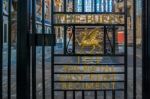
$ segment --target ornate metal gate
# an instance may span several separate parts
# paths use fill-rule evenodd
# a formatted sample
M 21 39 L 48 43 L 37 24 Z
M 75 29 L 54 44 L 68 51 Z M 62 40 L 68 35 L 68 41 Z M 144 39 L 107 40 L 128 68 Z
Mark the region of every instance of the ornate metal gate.
M 6 0 L 8 4 L 8 41 L 7 68 L 7 75 L 3 75 L 4 67 L 3 69 L 4 61 L 4 38 L 3 29 L 4 15 L 3 6 L 4 0 L 0 0 L 0 5 L 0 99 L 14 99 L 12 93 L 12 67 L 12 56 L 13 56 L 12 49 L 13 43 L 12 36 L 13 21 L 12 16 L 15 15 L 17 20 L 17 30 L 16 28 L 17 36 L 17 52 L 17 63 L 17 72 L 16 70 L 17 82 L 16 93 L 17 99 L 38 99 L 36 98 L 46 99 L 51 97 L 51 99 L 121 99 L 136 99 L 136 90 L 137 92 L 136 83 L 136 14 L 136 0 L 131 0 L 130 4 L 133 4 L 133 39 L 133 80 L 132 78 L 133 86 L 132 91 L 128 89 L 128 76 L 132 76 L 128 72 L 128 24 L 128 17 L 130 5 L 127 0 L 25 0 Z M 5 85 L 3 78 L 7 77 L 7 92 L 3 90 Z M 41 83 L 37 85 L 38 73 L 41 73 Z M 42 93 L 40 90 L 41 98 L 37 95 L 39 85 L 41 87 Z M 46 89 L 47 85 L 51 90 L 47 96 L 46 94 Z M 47 72 L 45 72 L 47 67 L 50 67 L 49 72 L 52 75 L 46 75 Z M 17 12 L 11 13 L 12 7 Z M 47 78 L 51 78 L 51 80 L 47 82 Z M 41 69 L 37 71 L 37 70 L 41 65 Z M 49 62 L 48 66 L 45 62 Z M 45 47 L 50 45 L 50 48 Z M 40 52 L 41 56 L 40 55 L 36 52 Z M 42 64 L 38 63 L 39 60 Z M 133 93 L 131 95 L 127 93 Z
M 60 97 L 65 97 L 62 99 L 74 99 L 78 98 L 83 99 L 117 99 L 119 96 L 119 99 L 128 99 L 128 89 L 127 91 L 128 83 L 128 73 L 127 48 L 128 33 L 127 26 L 127 14 L 128 4 L 127 0 L 88 0 L 53 0 L 52 3 L 52 31 L 56 36 L 56 46 L 52 48 L 52 99 L 57 99 Z M 135 36 L 136 38 L 135 27 L 135 16 L 134 19 L 134 98 L 136 98 L 136 81 L 135 83 L 136 75 L 136 44 L 135 46 L 136 41 Z M 117 4 L 123 6 L 119 9 L 116 8 Z M 63 42 L 59 43 L 59 38 Z

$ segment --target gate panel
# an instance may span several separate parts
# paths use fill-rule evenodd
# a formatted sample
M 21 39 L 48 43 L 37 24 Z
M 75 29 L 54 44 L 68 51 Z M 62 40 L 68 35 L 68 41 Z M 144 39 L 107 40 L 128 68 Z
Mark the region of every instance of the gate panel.
M 123 1 L 122 6 L 123 4 L 123 9 L 120 11 L 116 11 L 114 5 L 116 1 L 110 0 L 106 1 L 92 0 L 89 1 L 85 0 L 52 0 L 52 21 L 53 19 L 52 25 L 52 29 L 56 36 L 56 46 L 52 48 L 52 73 L 53 77 L 52 84 L 53 85 L 52 90 L 52 99 L 59 99 L 60 97 L 64 97 L 64 99 L 73 99 L 77 98 L 82 99 L 97 99 L 100 97 L 103 99 L 116 99 L 121 97 L 121 99 L 127 99 L 128 75 L 127 46 L 127 0 Z
M 139 78 L 140 72 L 135 71 L 141 71 L 141 67 L 137 67 L 136 63 L 139 62 L 135 59 L 139 58 L 137 51 L 137 43 L 136 36 L 137 38 L 136 17 L 136 0 L 63 0 L 26 0 L 28 1 L 20 0 L 1 0 L 0 3 L 0 72 L 0 99 L 40 99 L 91 99 L 135 99 L 139 97 L 140 89 Z M 129 47 L 129 34 L 133 35 L 131 39 L 133 45 L 131 49 Z M 129 9 L 133 9 L 131 12 L 134 15 L 129 15 Z M 131 26 L 127 23 L 129 19 L 131 22 Z M 127 54 L 134 52 L 131 57 Z M 18 57 L 17 66 L 16 65 L 16 56 Z M 18 18 L 16 18 L 17 14 L 17 6 L 18 8 Z M 131 34 L 128 28 L 131 27 Z M 129 3 L 133 4 L 133 8 Z M 16 82 L 16 77 L 18 78 L 17 83 Z M 17 52 L 16 49 L 16 42 L 17 44 Z M 5 24 L 4 24 L 6 20 L 7 26 Z M 131 60 L 133 63 L 130 64 Z M 17 75 L 16 72 L 16 67 L 17 69 Z M 5 18 L 5 13 L 7 18 Z

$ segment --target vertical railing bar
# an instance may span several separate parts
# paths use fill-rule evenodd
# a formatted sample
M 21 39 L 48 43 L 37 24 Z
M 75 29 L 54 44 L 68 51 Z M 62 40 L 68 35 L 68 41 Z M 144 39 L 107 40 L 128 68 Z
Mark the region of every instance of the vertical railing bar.
M 103 39 L 104 43 L 104 54 L 106 54 L 106 34 L 107 30 L 106 32 L 106 26 L 104 26 L 104 41 Z
M 106 99 L 106 91 L 104 91 L 104 99 Z
M 17 70 L 17 78 L 16 76 L 17 80 L 16 82 L 17 89 L 16 87 L 17 91 L 17 99 L 30 99 L 30 56 L 29 58 L 30 54 L 29 38 L 28 34 L 29 36 L 29 7 L 28 3 L 29 5 L 29 0 L 18 0 L 17 3 L 17 9 L 18 7 L 17 12 L 17 68 L 16 66 Z
M 67 38 L 66 35 L 67 37 L 67 30 L 66 32 L 67 28 L 68 27 L 64 26 L 64 55 L 66 55 L 67 51 L 67 46 L 66 48 L 67 40 L 66 42 Z
M 98 95 L 97 97 L 97 91 L 95 91 L 95 99 L 97 99 Z
M 66 8 L 67 10 L 66 1 L 67 0 L 63 0 L 64 2 L 64 6 L 63 4 L 64 8 L 64 12 L 67 12 Z
M 113 53 L 115 56 L 116 44 L 116 36 L 115 27 L 114 25 L 112 31 L 113 29 Z
M 75 0 L 73 0 L 73 4 L 72 2 L 73 6 L 72 4 L 73 10 L 74 13 L 75 11 Z
M 75 26 L 73 26 L 73 54 L 75 54 Z
M 32 59 L 32 54 L 31 53 L 32 53 L 32 50 L 30 46 L 29 50 L 31 55 L 30 55 L 29 61 L 30 61 L 30 70 L 29 71 L 30 72 L 30 76 L 31 76 L 30 84 L 31 86 L 30 86 L 30 93 L 31 93 L 30 98 L 32 98 L 32 74 L 31 74 L 32 73 L 32 60 L 31 59 Z M 31 19 L 31 10 L 32 8 L 31 8 L 31 5 L 32 5 L 32 0 L 29 0 L 28 6 L 29 5 L 29 8 L 28 9 L 29 9 L 29 15 L 28 15 L 28 18 L 29 18 L 29 35 L 33 32 L 31 31 L 31 20 L 33 20 Z M 31 43 L 29 38 L 29 46 Z M 30 37 L 29 37 L 30 38 Z
M 32 99 L 36 99 L 36 43 L 35 45 L 36 41 L 35 43 L 36 39 L 36 36 L 35 38 L 36 32 L 36 0 L 32 0 L 32 38 L 33 36 L 32 41 L 33 42 L 32 45 L 33 43 L 32 50 Z
M 136 81 L 136 0 L 133 0 L 133 99 L 136 99 L 136 93 L 137 95 L 136 90 L 136 84 L 137 86 Z
M 64 91 L 64 99 L 67 99 L 67 91 Z
M 112 50 L 113 50 L 113 46 L 111 41 L 109 37 L 109 33 L 108 35 L 109 30 L 107 30 L 106 33 L 106 38 L 109 42 L 109 44 Z
M 3 95 L 3 90 L 2 92 L 3 87 L 2 89 L 3 77 L 3 0 L 0 0 L 0 99 L 2 99 Z
M 73 99 L 75 99 L 76 94 L 74 90 L 73 93 Z
M 82 93 L 82 99 L 85 99 L 85 94 L 83 90 Z
M 102 0 L 100 0 L 99 3 L 99 12 L 101 12 Z
M 97 0 L 94 0 L 94 11 L 96 14 L 97 10 Z
M 51 99 L 54 99 L 54 46 L 51 46 Z M 54 15 L 53 17 L 54 9 L 54 0 L 51 0 L 51 33 L 54 34 L 55 34 L 53 22 L 54 22 Z
M 115 99 L 115 90 L 113 90 L 112 93 L 112 99 Z
M 104 12 L 106 12 L 106 0 L 102 1 L 104 2 L 103 6 L 104 8 Z
M 114 0 L 112 0 L 112 12 L 115 12 L 115 5 Z
M 85 12 L 85 8 L 84 10 L 85 6 L 85 0 L 82 0 L 82 12 Z
M 125 90 L 124 99 L 127 99 L 128 95 L 128 90 L 127 92 L 128 88 L 128 65 L 127 67 L 128 63 L 128 59 L 127 61 L 128 54 L 127 47 L 128 46 L 127 43 L 127 34 L 128 36 L 127 31 L 127 0 L 125 0 L 124 3 L 124 10 L 125 14 L 124 18 L 125 22 L 125 43 L 124 47 L 125 45 L 124 50 L 125 56 L 124 60 L 125 64 L 125 76 L 124 74 L 125 78 L 125 81 L 124 86 Z
M 109 4 L 110 0 L 107 0 L 107 12 L 110 12 L 109 9 L 110 11 L 110 7 Z
M 42 52 L 42 90 L 43 94 L 42 92 L 42 98 L 45 99 L 45 45 L 44 47 L 45 43 L 44 44 L 45 40 L 45 35 L 44 37 L 45 31 L 45 0 L 42 0 L 42 33 L 44 38 L 43 39 Z
M 8 91 L 7 89 L 8 93 L 7 92 L 8 95 L 8 99 L 11 99 L 11 28 L 12 30 L 11 25 L 11 10 L 12 0 L 9 0 L 8 5 L 9 5 L 8 10 L 8 71 L 7 69 L 8 75 Z

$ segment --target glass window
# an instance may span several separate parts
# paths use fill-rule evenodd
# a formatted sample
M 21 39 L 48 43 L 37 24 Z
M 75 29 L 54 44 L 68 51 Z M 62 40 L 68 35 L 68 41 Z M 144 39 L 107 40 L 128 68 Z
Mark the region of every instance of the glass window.
M 104 0 L 101 0 L 100 9 L 102 10 L 99 12 L 104 12 Z
M 113 5 L 112 6 L 113 1 L 111 0 L 96 0 L 96 5 L 95 4 L 95 0 L 83 0 L 83 1 L 81 0 L 76 0 L 76 4 L 75 9 L 76 7 L 76 12 L 82 12 L 82 2 L 84 1 L 84 10 L 86 12 L 94 12 L 94 7 L 96 6 L 96 12 L 112 12 L 113 7 L 112 9 Z
M 85 12 L 94 12 L 94 0 L 85 0 Z
M 75 0 L 75 11 L 78 12 L 82 12 L 82 0 Z
M 100 0 L 97 0 L 96 3 L 96 11 L 99 12 L 100 12 Z
M 113 4 L 112 0 L 109 0 L 108 4 L 109 8 L 108 12 L 112 12 L 112 8 L 113 10 L 112 6 L 113 8 L 112 2 Z

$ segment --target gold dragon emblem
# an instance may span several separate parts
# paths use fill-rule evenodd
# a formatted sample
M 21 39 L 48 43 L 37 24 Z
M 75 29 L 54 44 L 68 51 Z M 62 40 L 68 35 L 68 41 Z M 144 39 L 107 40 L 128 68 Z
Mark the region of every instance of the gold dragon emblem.
M 90 47 L 91 48 L 89 52 L 90 54 L 94 54 L 95 49 L 97 49 L 98 48 L 101 53 L 102 51 L 102 47 L 103 41 L 102 36 L 103 38 L 102 33 L 102 31 L 101 33 L 99 28 L 96 28 L 89 31 L 88 29 L 86 29 L 80 33 L 79 37 L 81 38 L 80 41 L 77 37 L 76 40 L 77 43 L 80 47 L 80 52 L 83 52 L 85 48 Z

